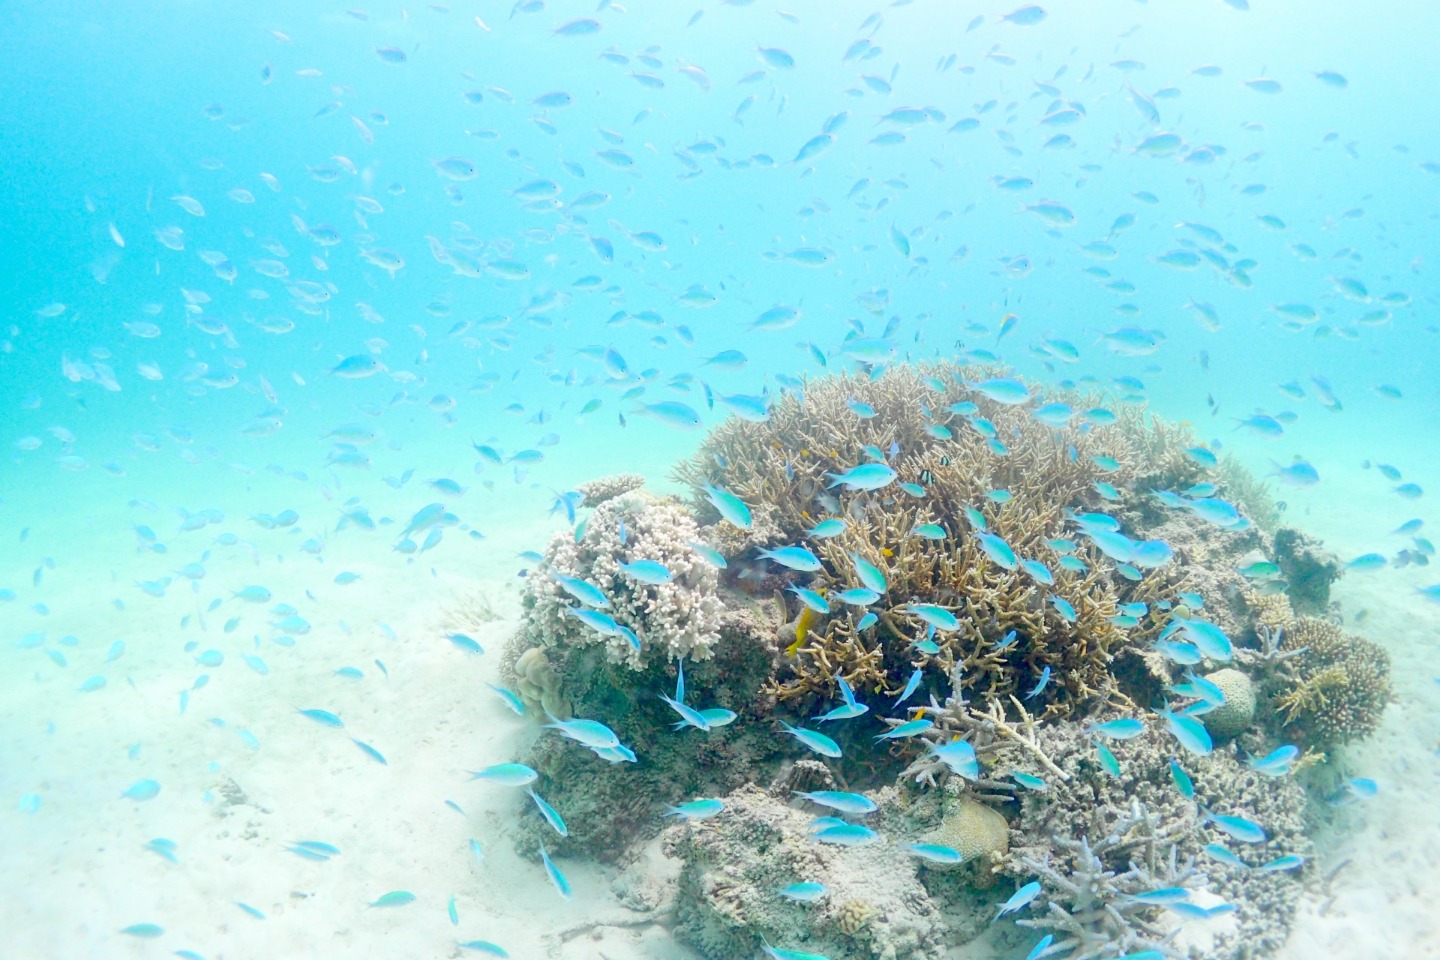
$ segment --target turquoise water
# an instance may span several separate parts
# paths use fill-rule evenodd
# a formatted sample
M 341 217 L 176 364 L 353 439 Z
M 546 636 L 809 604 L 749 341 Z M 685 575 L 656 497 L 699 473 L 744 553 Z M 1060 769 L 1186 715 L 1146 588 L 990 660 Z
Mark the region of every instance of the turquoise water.
M 1377 10 L 1335 2 L 1052 3 L 1033 25 L 1023 9 L 930 3 L 474 4 L 395 6 L 157 3 L 139 7 L 20 0 L 0 8 L 1 221 L 0 464 L 0 811 L 11 900 L 0 911 L 17 957 L 386 953 L 449 956 L 457 937 L 511 936 L 510 955 L 543 957 L 542 939 L 611 907 L 603 867 L 569 866 L 578 903 L 506 901 L 512 883 L 550 895 L 539 866 L 511 854 L 503 836 L 516 805 L 479 794 L 463 775 L 532 736 L 478 686 L 497 676 L 442 639 L 441 616 L 483 594 L 502 619 L 481 638 L 493 660 L 519 612 L 519 573 L 566 522 L 555 496 L 601 474 L 638 470 L 656 487 L 732 409 L 718 396 L 773 397 L 827 373 L 858 370 L 846 338 L 883 339 L 888 361 L 999 357 L 1036 384 L 1111 386 L 1264 474 L 1303 458 L 1321 479 L 1303 490 L 1271 480 L 1287 521 L 1321 537 L 1344 561 L 1379 550 L 1391 565 L 1341 580 L 1336 597 L 1393 656 L 1397 698 L 1371 756 L 1352 746 L 1355 773 L 1382 782 L 1339 899 L 1365 905 L 1360 930 L 1429 956 L 1440 940 L 1415 904 L 1435 891 L 1394 891 L 1386 858 L 1436 850 L 1434 831 L 1387 837 L 1379 805 L 1418 812 L 1435 782 L 1436 696 L 1430 657 L 1440 609 L 1418 591 L 1440 580 L 1424 551 L 1392 530 L 1415 518 L 1429 535 L 1440 476 L 1434 210 L 1440 183 L 1440 128 L 1426 121 L 1440 11 L 1418 2 Z M 390 761 L 382 767 L 294 709 L 331 708 Z M 399 532 L 433 501 L 454 514 L 432 543 Z M 320 865 L 282 850 L 309 835 L 344 849 Z M 276 626 L 287 615 L 231 597 L 254 583 L 307 624 Z M 683 946 L 647 942 L 612 955 L 682 955 Z M 365 904 L 404 888 L 417 903 L 367 912 Z M 161 793 L 140 803 L 121 791 L 152 778 Z M 1276 418 L 1277 438 L 1238 422 L 1259 413 Z M 144 845 L 157 836 L 179 842 L 175 863 Z M 141 922 L 165 928 L 157 939 L 115 932 Z M 464 926 L 452 928 L 442 905 L 458 894 Z M 478 864 L 465 843 L 478 835 L 492 853 Z M 243 785 L 249 804 L 226 801 L 226 781 Z

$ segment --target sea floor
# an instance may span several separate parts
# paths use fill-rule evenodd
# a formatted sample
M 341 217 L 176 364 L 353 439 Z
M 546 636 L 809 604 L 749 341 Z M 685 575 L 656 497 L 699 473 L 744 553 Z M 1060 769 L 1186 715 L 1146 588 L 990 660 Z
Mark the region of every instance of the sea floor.
M 484 541 L 455 536 L 431 554 L 410 558 L 389 549 L 395 530 L 348 528 L 328 537 L 321 558 L 297 552 L 301 532 L 262 529 L 242 518 L 291 506 L 306 518 L 339 515 L 314 486 L 253 476 L 210 488 L 208 505 L 225 511 L 227 523 L 180 536 L 163 535 L 169 554 L 136 550 L 131 523 L 174 529 L 174 504 L 125 506 L 118 496 L 95 497 L 82 518 L 67 506 L 10 503 L 11 546 L 0 567 L 5 583 L 41 581 L 0 612 L 6 637 L 0 648 L 0 828 L 7 839 L 0 852 L 9 895 L 0 899 L 1 956 L 22 958 L 141 957 L 191 950 L 207 958 L 285 956 L 451 957 L 457 941 L 488 940 L 521 957 L 675 960 L 697 956 L 671 939 L 661 916 L 631 907 L 658 899 L 672 870 L 652 848 L 624 871 L 562 860 L 575 897 L 562 901 L 538 866 L 515 855 L 508 835 L 528 800 L 521 792 L 469 780 L 466 771 L 511 759 L 540 731 L 533 721 L 516 716 L 483 684 L 500 682 L 501 651 L 520 616 L 519 551 L 540 548 L 561 522 L 546 517 L 547 491 L 493 494 Z M 1440 957 L 1439 819 L 1433 814 L 1440 789 L 1440 691 L 1435 608 L 1416 592 L 1427 571 L 1383 571 L 1345 576 L 1334 592 L 1351 627 L 1384 644 L 1393 658 L 1396 699 L 1376 736 L 1345 751 L 1341 763 L 1380 784 L 1377 797 L 1338 809 L 1318 840 L 1318 860 L 1284 960 Z M 1289 518 L 1345 558 L 1375 549 L 1375 519 L 1321 506 L 1357 501 L 1341 477 L 1320 493 L 1293 499 Z M 310 624 L 291 647 L 277 645 L 266 607 L 228 598 L 247 584 L 265 584 Z M 211 547 L 204 579 L 192 582 L 173 573 L 225 529 L 240 534 L 243 544 Z M 341 852 L 319 863 L 286 850 L 302 839 L 331 843 Z M 158 797 L 139 803 L 120 794 L 146 777 L 161 784 Z M 151 941 L 116 932 L 137 923 L 157 923 L 165 932 Z M 479 642 L 484 654 L 466 653 L 444 637 L 459 628 Z M 327 727 L 297 712 L 314 707 L 334 712 L 345 727 Z M 414 903 L 390 907 L 368 905 L 397 889 L 414 893 Z M 133 584 L 172 575 L 164 597 L 150 597 Z M 956 958 L 995 956 L 982 941 L 953 951 Z M 154 838 L 174 840 L 174 863 L 146 846 Z M 101 673 L 108 683 L 94 692 L 77 692 L 83 680 Z M 206 649 L 225 655 L 218 667 L 196 663 Z M 38 793 L 38 811 L 18 810 L 16 800 Z M 35 631 L 45 634 L 42 648 L 14 642 Z M 117 639 L 125 651 L 110 665 L 101 662 Z M 383 765 L 352 741 L 363 741 L 386 758 Z M 360 575 L 352 584 L 333 582 L 342 570 Z

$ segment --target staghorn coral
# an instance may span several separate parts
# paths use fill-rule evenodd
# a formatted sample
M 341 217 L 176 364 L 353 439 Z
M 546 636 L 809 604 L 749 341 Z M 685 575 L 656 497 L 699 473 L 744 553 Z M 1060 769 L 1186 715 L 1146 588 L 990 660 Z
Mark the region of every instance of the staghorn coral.
M 809 834 L 810 815 L 755 787 L 746 786 L 726 797 L 726 810 L 710 820 L 677 824 L 666 831 L 663 842 L 666 853 L 683 861 L 676 897 L 676 936 L 709 957 L 748 957 L 758 952 L 762 938 L 777 947 L 816 953 L 837 960 L 937 960 L 943 954 L 945 927 L 937 907 L 916 877 L 915 860 L 898 844 L 840 847 L 817 842 Z M 822 882 L 829 891 L 819 903 L 796 903 L 777 896 L 777 891 L 796 881 Z M 876 799 L 894 817 L 898 799 L 891 790 Z
M 1053 837 L 1053 850 L 1042 858 L 1020 857 L 1019 864 L 1039 877 L 1043 893 L 1030 918 L 1017 919 L 1017 925 L 1050 931 L 1055 935 L 1054 949 L 1075 960 L 1087 960 L 1152 951 L 1168 957 L 1184 958 L 1186 953 L 1172 945 L 1179 928 L 1161 906 L 1134 899 L 1135 895 L 1161 889 L 1188 888 L 1200 880 L 1193 862 L 1181 861 L 1172 836 L 1185 831 L 1184 823 L 1166 825 L 1136 799 L 1116 820 L 1109 831 L 1092 844 L 1086 837 Z
M 1186 797 L 1173 783 L 1169 765 L 1177 753 L 1175 741 L 1153 722 L 1141 737 L 1108 745 L 1121 764 L 1119 777 L 1103 770 L 1093 742 L 1079 724 L 1051 724 L 1036 730 L 1036 745 L 1067 778 L 1046 775 L 1046 790 L 1019 793 L 1020 812 L 1011 829 L 1011 854 L 1004 871 L 1020 883 L 1036 878 L 1036 864 L 1049 863 L 1052 870 L 1072 883 L 1093 875 L 1094 863 L 1082 869 L 1081 838 L 1090 838 L 1090 852 L 1098 856 L 1104 872 L 1125 878 L 1134 863 L 1153 876 L 1194 863 L 1202 866 L 1207 884 L 1194 881 L 1172 884 L 1158 880 L 1153 887 L 1128 886 L 1137 877 L 1130 873 L 1124 888 L 1133 891 L 1176 885 L 1206 889 L 1217 899 L 1235 904 L 1234 925 L 1196 953 L 1210 960 L 1238 960 L 1267 955 L 1285 943 L 1307 871 L 1273 872 L 1239 868 L 1208 858 L 1203 845 L 1218 842 L 1228 846 L 1252 867 L 1287 854 L 1308 855 L 1305 792 L 1293 778 L 1266 778 L 1241 761 L 1232 750 L 1217 749 L 1206 757 L 1182 753 L 1177 760 L 1193 781 L 1195 798 Z M 1201 807 L 1223 814 L 1238 812 L 1262 826 L 1268 837 L 1263 843 L 1236 845 L 1201 817 Z M 1140 913 L 1152 935 L 1162 940 L 1180 916 L 1153 908 Z M 1046 898 L 1055 899 L 1071 914 L 1079 907 L 1075 899 L 1041 875 Z M 1275 742 L 1246 741 L 1247 751 L 1264 756 Z M 1040 912 L 1032 908 L 1032 926 L 1046 927 Z M 1100 843 L 1118 832 L 1123 834 L 1121 843 Z M 1066 938 L 1057 917 L 1056 941 Z M 1098 917 L 1092 931 L 1109 930 Z M 1106 957 L 1127 952 L 1114 948 Z
M 647 479 L 643 475 L 635 473 L 621 473 L 603 477 L 580 484 L 575 490 L 583 495 L 582 505 L 589 507 L 595 507 L 616 497 L 643 487 Z
M 1287 651 L 1300 651 L 1283 662 L 1278 671 L 1273 703 L 1286 734 L 1296 737 L 1302 745 L 1323 750 L 1370 735 L 1378 727 L 1383 710 L 1391 698 L 1389 655 L 1382 647 L 1361 637 L 1345 633 L 1339 625 L 1316 617 L 1299 617 L 1284 634 L 1280 646 Z
M 881 569 L 888 581 L 875 628 L 859 628 L 864 609 L 837 605 L 823 627 L 815 627 L 775 683 L 781 700 L 805 702 L 831 694 L 839 671 L 856 690 L 894 696 L 916 666 L 945 676 L 962 666 L 963 686 L 988 700 L 1004 702 L 1011 693 L 1029 690 L 1048 666 L 1051 680 L 1042 693 L 1046 716 L 1065 716 L 1087 700 L 1118 698 L 1109 662 L 1135 639 L 1113 623 L 1119 602 L 1136 591 L 1087 540 L 1065 549 L 1086 565 L 1082 573 L 1061 567 L 1054 543 L 1075 535 L 1067 510 L 1100 510 L 1105 504 L 1094 484 L 1128 485 L 1139 475 L 1141 455 L 1132 431 L 1111 427 L 1047 427 L 1021 408 L 999 404 L 964 386 L 966 382 L 1007 373 L 1001 369 L 938 365 L 893 367 L 876 379 L 840 375 L 811 384 L 803 395 L 778 398 L 764 424 L 732 419 L 711 434 L 695 457 L 675 470 L 676 478 L 694 487 L 715 482 L 753 505 L 763 505 L 779 536 L 766 535 L 766 545 L 800 541 L 819 518 L 837 514 L 848 524 L 837 537 L 810 542 L 824 569 L 804 579 L 809 588 L 832 593 L 859 586 L 851 557 L 859 556 Z M 893 449 L 890 461 L 902 481 L 923 488 L 923 497 L 894 485 L 872 492 L 837 489 L 826 477 L 867 461 L 867 450 Z M 977 517 L 1020 556 L 1044 562 L 1053 572 L 1053 586 L 991 561 L 970 528 Z M 954 611 L 960 627 L 934 636 L 940 652 L 926 655 L 911 645 L 927 635 L 926 624 L 904 605 L 913 598 Z M 943 541 L 914 536 L 913 528 L 931 522 L 944 528 Z M 849 404 L 853 398 L 875 409 L 875 417 L 859 418 Z M 1073 622 L 1062 615 L 1051 597 L 1061 599 L 1076 611 Z M 1018 640 L 1002 652 L 994 646 L 1013 629 Z M 714 513 L 697 502 L 701 517 Z
M 525 630 L 534 646 L 603 645 L 609 658 L 637 668 L 648 658 L 708 657 L 718 636 L 718 625 L 723 606 L 719 598 L 717 572 L 689 544 L 700 539 L 696 523 L 682 506 L 633 491 L 602 502 L 585 521 L 583 535 L 557 534 L 527 581 L 525 596 Z M 553 577 L 558 574 L 583 579 L 598 587 L 611 601 L 606 611 L 616 622 L 633 630 L 642 645 L 638 650 L 623 636 L 604 636 L 566 613 L 577 605 Z M 673 581 L 662 584 L 646 584 L 624 574 L 620 565 L 639 560 L 654 560 L 668 567 Z

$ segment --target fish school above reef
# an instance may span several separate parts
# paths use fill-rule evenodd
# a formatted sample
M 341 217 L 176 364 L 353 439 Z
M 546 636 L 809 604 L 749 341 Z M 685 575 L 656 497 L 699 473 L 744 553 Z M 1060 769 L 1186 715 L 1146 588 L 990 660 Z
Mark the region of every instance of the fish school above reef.
M 1335 748 L 1373 732 L 1390 695 L 1388 658 L 1380 646 L 1345 631 L 1328 599 L 1340 565 L 1301 532 L 1282 527 L 1262 484 L 1190 434 L 1121 398 L 1036 387 L 1006 369 L 939 362 L 825 377 L 719 425 L 674 473 L 689 498 L 658 497 L 635 475 L 599 479 L 560 499 L 574 525 L 554 538 L 526 578 L 523 623 L 506 650 L 507 702 L 547 730 L 521 758 L 475 776 L 526 788 L 534 801 L 515 836 L 518 852 L 541 863 L 565 897 L 564 858 L 627 862 L 658 836 L 679 881 L 630 898 L 710 960 L 766 955 L 783 960 L 923 960 L 983 935 L 1018 957 L 1223 959 L 1266 956 L 1282 945 L 1310 874 L 1316 829 L 1341 804 L 1373 794 L 1369 781 L 1343 778 Z

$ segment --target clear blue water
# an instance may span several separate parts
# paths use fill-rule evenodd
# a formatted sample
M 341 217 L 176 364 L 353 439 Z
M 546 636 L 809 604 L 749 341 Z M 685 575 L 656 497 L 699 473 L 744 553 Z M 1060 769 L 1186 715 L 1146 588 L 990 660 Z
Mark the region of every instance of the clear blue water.
M 1335 2 L 1054 3 L 1034 26 L 1004 20 L 1010 6 L 722 3 L 384 5 L 14 2 L 0 7 L 0 305 L 1 692 L 0 820 L 60 853 L 35 902 L 69 901 L 29 943 L 44 956 L 125 955 L 112 930 L 142 920 L 168 926 L 160 859 L 138 850 L 123 915 L 75 890 L 76 870 L 122 870 L 66 849 L 134 819 L 116 796 L 202 721 L 173 711 L 177 694 L 227 617 L 207 605 L 254 580 L 330 611 L 345 633 L 381 638 L 437 585 L 510 579 L 557 525 L 552 496 L 602 473 L 639 468 L 658 482 L 703 436 L 644 413 L 644 403 L 683 402 L 714 426 L 727 412 L 708 396 L 788 390 L 799 378 L 854 367 L 837 349 L 852 331 L 888 339 L 911 360 L 991 350 L 1038 382 L 1138 380 L 1127 389 L 1263 472 L 1300 456 L 1316 466 L 1321 484 L 1279 496 L 1345 556 L 1404 546 L 1389 532 L 1412 516 L 1433 523 L 1432 489 L 1440 488 L 1435 202 L 1440 193 L 1440 128 L 1428 120 L 1440 9 L 1416 2 L 1376 8 Z M 1413 567 L 1387 571 L 1355 601 L 1374 610 L 1402 604 L 1415 635 L 1434 634 L 1440 608 L 1416 598 L 1438 575 Z M 393 526 L 442 499 L 461 521 L 418 557 L 397 554 Z M 254 718 L 292 708 L 252 682 L 234 694 Z M 210 802 L 203 777 L 161 793 L 144 815 L 170 804 Z M 1236 427 L 1254 412 L 1289 415 L 1277 440 Z M 343 569 L 371 571 L 363 602 L 347 600 L 332 579 Z M 373 357 L 384 369 L 357 379 L 330 372 L 349 357 Z M 267 530 L 250 517 L 298 510 L 296 527 Z M 756 320 L 777 306 L 799 314 L 777 330 Z M 727 349 L 746 355 L 740 367 L 703 362 Z M 466 489 L 450 498 L 424 484 L 445 477 Z M 184 518 L 207 509 L 218 521 L 186 532 Z M 215 686 L 241 670 L 237 643 Z M 178 571 L 190 561 L 209 566 L 194 584 Z M 167 577 L 165 599 L 133 585 Z M 90 675 L 107 676 L 104 690 L 75 692 Z M 1395 653 L 1412 679 L 1429 665 Z M 303 750 L 275 768 L 300 775 Z M 598 31 L 559 28 L 592 17 Z

